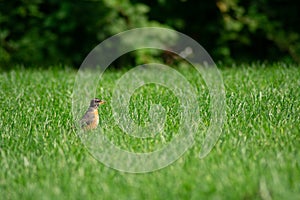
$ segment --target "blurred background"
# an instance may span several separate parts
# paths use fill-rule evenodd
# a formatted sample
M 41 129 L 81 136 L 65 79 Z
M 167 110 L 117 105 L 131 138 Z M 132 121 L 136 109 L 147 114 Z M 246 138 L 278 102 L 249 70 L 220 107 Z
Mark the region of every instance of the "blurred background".
M 58 64 L 69 65 L 77 69 L 83 60 L 92 49 L 103 40 L 119 32 L 138 27 L 149 27 L 153 26 L 170 28 L 186 34 L 196 40 L 205 48 L 215 61 L 220 61 L 224 63 L 237 62 L 270 61 L 300 62 L 300 1 L 294 0 L 174 0 L 105 0 L 70 1 L 50 0 L 46 1 L 38 0 L 14 0 L 6 1 L 0 0 L 0 68 L 10 68 L 20 64 L 26 67 L 40 66 L 44 67 Z M 128 66 L 144 60 L 149 56 L 142 53 L 137 53 L 122 61 L 122 66 Z

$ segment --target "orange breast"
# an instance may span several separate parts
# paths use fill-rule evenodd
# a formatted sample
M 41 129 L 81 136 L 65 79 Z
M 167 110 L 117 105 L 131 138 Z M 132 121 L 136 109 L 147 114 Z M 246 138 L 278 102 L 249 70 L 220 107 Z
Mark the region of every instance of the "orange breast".
M 93 117 L 91 123 L 88 123 L 90 124 L 86 126 L 85 125 L 84 130 L 90 130 L 94 129 L 98 126 L 99 122 L 99 118 L 98 111 L 96 108 L 93 113 Z
M 94 112 L 95 120 L 94 119 L 95 123 L 95 125 L 96 127 L 99 123 L 99 116 L 97 108 Z

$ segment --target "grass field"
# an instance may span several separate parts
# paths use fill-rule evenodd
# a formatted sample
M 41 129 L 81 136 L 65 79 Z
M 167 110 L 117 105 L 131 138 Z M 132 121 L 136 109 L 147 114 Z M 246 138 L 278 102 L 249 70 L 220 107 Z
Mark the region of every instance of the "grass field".
M 29 70 L 19 69 L 0 73 L 0 165 L 0 199 L 265 199 L 296 199 L 300 197 L 300 67 L 280 64 L 267 65 L 241 66 L 221 69 L 226 89 L 227 119 L 222 135 L 209 155 L 201 160 L 198 156 L 202 144 L 198 142 L 173 164 L 160 170 L 144 174 L 132 174 L 120 172 L 105 166 L 92 157 L 77 136 L 71 111 L 72 103 L 71 96 L 77 71 L 70 69 Z M 171 107 L 165 128 L 171 132 L 146 142 L 124 135 L 114 124 L 110 106 L 110 101 L 114 83 L 125 71 L 108 71 L 98 89 L 98 95 L 109 102 L 100 108 L 100 121 L 106 124 L 108 138 L 121 147 L 137 152 L 150 151 L 167 143 L 175 137 L 170 133 L 177 130 L 178 101 L 165 89 L 150 85 L 137 91 L 132 98 L 133 117 L 138 122 L 142 118 L 147 118 L 147 109 L 143 108 L 143 101 L 159 102 L 166 107 Z M 208 104 L 209 99 L 198 87 L 200 111 L 203 117 L 203 126 L 207 126 L 209 122 Z M 202 81 L 190 68 L 178 69 L 195 87 Z M 173 104 L 168 106 L 169 98 Z

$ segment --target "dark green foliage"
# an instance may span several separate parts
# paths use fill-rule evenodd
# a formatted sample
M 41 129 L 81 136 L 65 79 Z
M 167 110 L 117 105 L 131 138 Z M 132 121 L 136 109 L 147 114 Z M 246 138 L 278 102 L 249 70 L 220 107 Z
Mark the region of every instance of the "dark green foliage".
M 110 0 L 80 1 L 75 3 L 69 0 L 65 1 L 54 0 L 44 1 L 39 0 L 25 1 L 13 0 L 9 1 L 0 1 L 0 59 L 1 67 L 8 67 L 15 63 L 24 64 L 46 65 L 56 63 L 70 64 L 78 67 L 85 57 L 95 46 L 108 37 L 122 31 L 137 27 L 154 26 L 167 26 L 187 34 L 196 40 L 212 55 L 215 60 L 230 61 L 234 60 L 247 61 L 255 59 L 264 60 L 278 60 L 282 59 L 300 62 L 300 20 L 298 16 L 300 5 L 299 1 L 293 0 L 218 0 L 214 1 L 208 0 L 201 1 L 195 0 L 122 0 Z M 122 66 L 134 61 L 139 63 L 150 59 L 143 53 L 134 53 L 135 59 L 126 59 L 122 62 Z
M 285 58 L 289 60 L 293 59 L 295 61 L 300 62 L 300 29 L 298 25 L 300 23 L 299 18 L 296 17 L 300 5 L 298 1 L 290 0 L 285 1 L 279 0 L 272 1 L 268 0 L 256 0 L 252 1 L 240 0 L 221 0 L 217 4 L 223 16 L 224 27 L 225 31 L 221 38 L 226 41 L 233 53 L 233 57 L 240 57 L 264 59 L 280 59 Z
M 32 1 L 29 3 L 26 1 L 13 1 L 1 2 L 0 11 L 0 62 L 7 64 L 11 63 L 38 64 L 44 65 L 58 62 L 62 63 L 79 65 L 92 48 L 93 48 L 100 42 L 112 35 L 131 28 L 150 25 L 144 14 L 149 8 L 140 4 L 133 5 L 127 0 L 123 2 L 106 0 L 94 1 L 86 1 L 74 2 L 69 0 L 65 1 L 53 0 L 45 2 L 43 1 Z
M 300 25 L 299 17 L 297 17 L 300 6 L 299 1 L 291 0 L 254 0 L 250 1 L 246 0 L 219 0 L 215 1 L 207 0 L 187 0 L 183 1 L 173 0 L 144 0 L 142 1 L 151 7 L 149 14 L 150 18 L 173 27 L 178 30 L 183 32 L 195 39 L 215 58 L 225 61 L 232 61 L 232 59 L 246 61 L 257 59 L 263 60 L 268 59 L 272 60 L 285 59 L 292 60 L 300 62 Z

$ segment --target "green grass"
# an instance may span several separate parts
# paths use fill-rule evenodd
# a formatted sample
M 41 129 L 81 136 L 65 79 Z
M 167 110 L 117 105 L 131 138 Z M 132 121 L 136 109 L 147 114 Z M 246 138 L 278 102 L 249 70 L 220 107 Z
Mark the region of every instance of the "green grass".
M 202 160 L 198 158 L 201 147 L 201 137 L 199 136 L 194 146 L 179 159 L 171 165 L 158 171 L 144 174 L 133 174 L 123 173 L 106 167 L 91 156 L 77 136 L 71 111 L 72 103 L 71 98 L 76 72 L 70 69 L 58 70 L 15 70 L 0 73 L 0 190 L 1 199 L 152 199 L 297 199 L 300 195 L 300 81 L 300 72 L 299 67 L 276 64 L 267 67 L 262 65 L 242 66 L 221 69 L 226 89 L 227 113 L 227 121 L 222 135 L 209 155 Z M 101 107 L 101 124 L 105 124 L 107 137 L 122 148 L 138 152 L 146 152 L 161 147 L 173 139 L 178 127 L 178 101 L 167 89 L 149 85 L 147 87 L 138 89 L 132 98 L 131 111 L 135 121 L 142 124 L 147 121 L 147 108 L 142 107 L 148 101 L 160 103 L 169 109 L 165 134 L 145 141 L 125 135 L 114 123 L 109 103 Z M 125 71 L 106 73 L 103 81 L 97 90 L 97 94 L 109 102 L 115 82 Z M 200 109 L 202 117 L 201 127 L 209 126 L 208 99 L 204 88 L 198 88 Z M 192 69 L 179 69 L 194 86 L 204 83 Z

